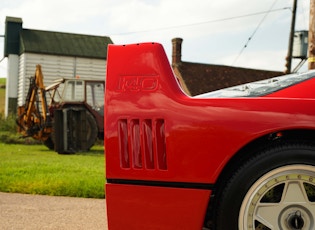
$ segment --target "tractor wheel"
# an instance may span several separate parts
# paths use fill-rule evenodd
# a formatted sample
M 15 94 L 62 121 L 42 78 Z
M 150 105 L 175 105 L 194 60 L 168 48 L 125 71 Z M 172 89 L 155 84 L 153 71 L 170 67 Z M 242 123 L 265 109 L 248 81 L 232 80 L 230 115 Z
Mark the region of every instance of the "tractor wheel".
M 87 148 L 90 149 L 95 143 L 97 139 L 98 131 L 97 123 L 96 123 L 95 119 L 91 113 L 90 112 L 86 112 L 87 122 L 88 123 L 87 128 Z
M 43 140 L 43 144 L 51 150 L 54 150 L 54 142 L 51 136 L 49 136 L 44 142 Z
M 216 199 L 216 206 L 215 229 L 220 230 L 236 230 L 240 229 L 245 230 L 272 230 L 279 229 L 288 230 L 297 229 L 310 230 L 315 229 L 315 146 L 307 143 L 302 144 L 290 142 L 268 149 L 253 157 L 242 165 L 230 178 L 221 189 Z

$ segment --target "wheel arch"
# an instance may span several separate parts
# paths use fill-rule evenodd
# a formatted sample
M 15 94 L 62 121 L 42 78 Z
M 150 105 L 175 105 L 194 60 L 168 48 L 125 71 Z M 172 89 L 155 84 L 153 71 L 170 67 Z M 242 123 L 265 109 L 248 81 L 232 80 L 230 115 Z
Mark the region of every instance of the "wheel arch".
M 244 146 L 230 158 L 221 171 L 213 187 L 211 198 L 209 201 L 207 213 L 205 217 L 205 226 L 211 226 L 214 208 L 216 205 L 216 195 L 221 193 L 225 183 L 230 177 L 240 166 L 251 158 L 258 154 L 265 149 L 269 148 L 274 147 L 282 143 L 289 142 L 313 143 L 315 146 L 315 130 L 307 129 L 293 129 L 291 130 L 279 130 L 275 132 L 269 133 L 253 140 Z
M 315 130 L 305 129 L 294 129 L 290 130 L 281 130 L 274 132 L 270 133 L 255 139 L 248 143 L 244 146 L 237 152 L 233 156 L 225 165 L 221 171 L 215 183 L 215 187 L 224 181 L 225 178 L 230 176 L 238 167 L 238 166 L 263 150 L 270 147 L 275 146 L 280 143 L 291 141 L 302 142 L 311 142 L 315 143 Z

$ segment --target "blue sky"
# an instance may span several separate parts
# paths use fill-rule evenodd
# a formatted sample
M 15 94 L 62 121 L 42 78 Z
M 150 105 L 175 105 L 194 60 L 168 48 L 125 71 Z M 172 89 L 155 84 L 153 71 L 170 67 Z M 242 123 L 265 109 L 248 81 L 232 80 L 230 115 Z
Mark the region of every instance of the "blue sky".
M 183 61 L 236 66 L 242 67 L 282 71 L 285 69 L 285 59 L 287 52 L 292 12 L 293 0 L 180 0 L 91 0 L 87 1 L 67 0 L 1 0 L 0 7 L 0 35 L 4 35 L 5 29 L 5 16 L 21 17 L 23 21 L 23 28 L 105 36 L 110 36 L 115 44 L 125 44 L 143 42 L 157 42 L 162 43 L 170 59 L 171 53 L 171 39 L 175 37 L 183 37 L 182 56 Z M 308 30 L 309 18 L 309 0 L 298 1 L 296 30 Z M 5 58 L 0 64 L 0 77 L 7 77 L 7 63 Z M 0 36 L 0 59 L 3 58 L 4 39 Z M 299 61 L 294 59 L 293 67 Z

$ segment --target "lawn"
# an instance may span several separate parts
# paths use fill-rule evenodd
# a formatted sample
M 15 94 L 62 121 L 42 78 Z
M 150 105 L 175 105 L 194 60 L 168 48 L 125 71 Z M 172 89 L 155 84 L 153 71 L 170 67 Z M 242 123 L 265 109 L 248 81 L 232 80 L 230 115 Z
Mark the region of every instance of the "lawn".
M 17 127 L 15 121 L 15 117 L 11 117 L 5 118 L 3 113 L 4 107 L 5 89 L 0 87 L 0 191 L 4 192 L 21 193 L 60 196 L 84 197 L 91 198 L 105 198 L 104 189 L 105 177 L 104 149 L 103 145 L 95 145 L 89 152 L 85 152 L 68 155 L 62 155 L 50 150 L 45 146 L 36 141 L 31 138 L 20 138 L 20 136 L 16 131 Z M 0 78 L 0 85 L 5 85 L 5 79 Z
M 32 145 L 8 144 L 0 143 L 0 192 L 7 192 L 61 196 L 84 197 L 91 198 L 104 198 L 105 168 L 103 146 L 95 146 L 88 152 L 69 155 L 60 155 L 55 152 L 49 150 L 43 145 Z

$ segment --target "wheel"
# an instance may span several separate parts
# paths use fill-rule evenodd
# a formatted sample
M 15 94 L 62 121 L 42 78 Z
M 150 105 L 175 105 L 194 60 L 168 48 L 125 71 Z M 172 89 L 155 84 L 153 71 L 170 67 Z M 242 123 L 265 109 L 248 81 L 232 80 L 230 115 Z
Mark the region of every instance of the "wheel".
M 43 140 L 43 144 L 51 150 L 54 150 L 54 142 L 51 136 L 49 136 L 44 142 Z
M 97 137 L 98 133 L 98 129 L 96 121 L 93 115 L 88 111 L 84 108 L 78 107 L 68 107 L 58 111 L 58 123 L 63 124 L 66 120 L 67 124 L 66 129 L 60 125 L 54 127 L 56 132 L 63 134 L 63 135 L 58 136 L 58 140 L 53 142 L 55 143 L 55 150 L 60 154 L 72 154 L 83 151 L 87 151 L 95 144 Z M 57 135 L 53 132 L 54 137 L 56 136 L 53 140 L 57 140 Z M 64 145 L 65 138 L 67 138 L 67 145 Z M 62 116 L 65 110 L 66 116 Z M 67 132 L 65 135 L 65 131 Z
M 285 230 L 311 230 L 315 228 L 315 145 L 307 144 L 287 143 L 268 149 L 253 157 L 241 166 L 221 189 L 221 193 L 217 197 L 217 208 L 215 220 L 215 229 L 220 230 L 276 230 L 280 229 Z
M 97 124 L 94 117 L 93 116 L 90 112 L 86 112 L 87 124 L 88 122 L 87 129 L 87 149 L 89 149 L 93 146 L 96 141 L 98 133 L 98 129 Z
M 67 150 L 62 152 L 61 154 L 72 154 L 79 151 L 84 151 L 88 150 L 95 144 L 97 137 L 98 133 L 98 129 L 97 124 L 94 117 L 91 113 L 86 110 L 85 109 L 86 117 L 86 134 L 85 132 L 84 139 L 86 136 L 86 147 L 77 149 L 79 148 L 75 145 L 78 143 L 69 143 L 70 146 L 71 144 L 71 148 L 67 149 Z M 77 133 L 76 126 L 72 126 L 73 130 L 71 130 L 75 133 Z M 75 117 L 72 117 L 73 121 L 71 122 L 74 123 L 78 122 Z

